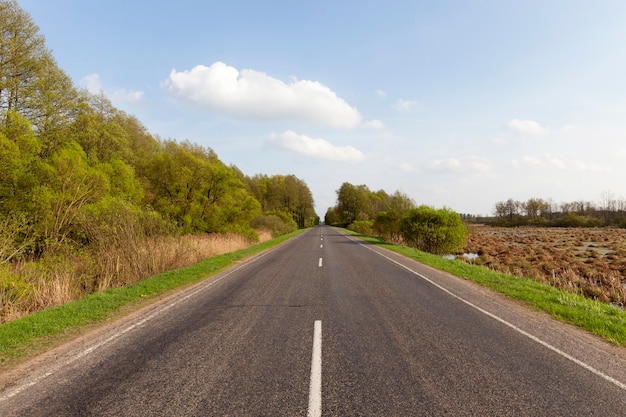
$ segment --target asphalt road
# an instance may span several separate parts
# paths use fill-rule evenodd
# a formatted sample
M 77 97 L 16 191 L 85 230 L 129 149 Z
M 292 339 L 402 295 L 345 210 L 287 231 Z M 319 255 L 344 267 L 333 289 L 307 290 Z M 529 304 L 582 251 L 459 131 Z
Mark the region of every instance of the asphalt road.
M 316 227 L 286 243 L 116 324 L 88 341 L 77 344 L 50 363 L 31 369 L 28 375 L 0 393 L 0 416 L 441 416 L 626 416 L 626 354 L 621 350 L 469 283 L 348 237 L 329 227 Z

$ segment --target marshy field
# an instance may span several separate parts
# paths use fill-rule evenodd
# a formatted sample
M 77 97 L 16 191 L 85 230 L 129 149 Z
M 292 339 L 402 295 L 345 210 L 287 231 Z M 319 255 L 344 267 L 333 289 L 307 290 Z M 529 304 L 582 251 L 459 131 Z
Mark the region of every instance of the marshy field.
M 470 234 L 463 252 L 465 256 L 456 257 L 466 262 L 481 265 L 496 271 L 534 279 L 568 291 L 624 308 L 626 304 L 626 230 L 618 228 L 573 228 L 521 227 L 507 228 L 476 225 L 470 227 Z

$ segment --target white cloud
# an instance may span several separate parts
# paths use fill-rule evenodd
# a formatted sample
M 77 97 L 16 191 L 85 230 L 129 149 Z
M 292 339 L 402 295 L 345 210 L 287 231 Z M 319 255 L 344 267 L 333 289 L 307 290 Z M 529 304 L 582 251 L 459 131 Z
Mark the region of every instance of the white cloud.
M 144 98 L 144 92 L 140 91 L 130 91 L 123 89 L 119 89 L 114 91 L 110 99 L 114 102 L 122 101 L 134 104 L 140 103 Z
M 113 103 L 125 102 L 127 103 L 136 104 L 142 101 L 144 97 L 144 92 L 140 91 L 131 91 L 124 89 L 118 89 L 110 93 L 103 89 L 99 74 L 95 73 L 84 77 L 80 80 L 79 84 L 85 88 L 92 94 L 98 95 L 99 94 L 104 94 L 111 99 Z
M 560 159 L 555 157 L 549 157 L 548 159 L 549 163 L 556 167 L 560 169 L 567 169 L 567 167 L 565 163 Z
M 80 81 L 79 84 L 93 94 L 99 94 L 102 92 L 102 88 L 99 74 L 95 73 L 83 77 Z
M 407 163 L 401 163 L 400 166 L 400 168 L 403 172 L 408 173 L 412 173 L 416 171 L 414 167 L 411 164 Z
M 387 93 L 385 91 L 381 89 L 377 89 L 376 91 L 375 89 L 375 94 L 379 97 L 386 97 Z
M 301 154 L 318 158 L 336 161 L 361 161 L 364 157 L 363 153 L 357 149 L 351 146 L 335 146 L 326 140 L 319 138 L 311 138 L 305 135 L 300 135 L 290 130 L 279 134 L 272 133 L 269 138 L 269 143 L 278 147 L 292 151 Z
M 362 125 L 366 128 L 376 129 L 380 129 L 384 128 L 384 124 L 382 121 L 373 119 L 374 120 L 365 121 Z
M 526 120 L 512 119 L 507 125 L 506 127 L 516 132 L 533 136 L 540 136 L 548 133 L 549 129 L 541 126 L 540 124 L 534 121 L 530 120 Z
M 189 71 L 178 72 L 174 68 L 163 85 L 170 93 L 181 99 L 196 103 L 209 109 L 233 117 L 258 121 L 281 120 L 296 120 L 343 128 L 353 128 L 361 124 L 361 116 L 356 108 L 350 106 L 328 87 L 316 81 L 298 80 L 292 77 L 288 84 L 261 72 L 249 69 L 238 70 L 221 62 L 215 62 L 209 67 L 199 64 Z
M 513 165 L 516 166 L 525 165 L 534 166 L 538 166 L 542 165 L 542 160 L 536 157 L 526 155 L 522 157 L 521 161 L 515 160 L 513 161 Z
M 456 158 L 434 159 L 427 164 L 427 168 L 433 171 L 454 173 L 461 174 L 465 174 L 484 175 L 488 174 L 492 171 L 493 167 L 491 163 L 485 159 L 474 156 L 463 156 L 465 157 Z
M 400 99 L 399 99 L 395 102 L 394 107 L 395 109 L 402 112 L 408 112 L 412 110 L 412 108 L 418 103 L 415 101 Z

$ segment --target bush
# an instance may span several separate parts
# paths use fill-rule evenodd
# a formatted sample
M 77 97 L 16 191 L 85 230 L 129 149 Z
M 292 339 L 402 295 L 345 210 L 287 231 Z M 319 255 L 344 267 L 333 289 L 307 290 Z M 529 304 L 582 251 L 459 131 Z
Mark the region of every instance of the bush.
M 381 212 L 377 214 L 373 227 L 374 231 L 381 237 L 394 243 L 400 243 L 402 234 L 401 230 L 402 224 L 402 216 L 396 211 L 391 210 L 386 212 Z
M 297 225 L 291 216 L 284 213 L 270 214 L 269 213 L 258 217 L 252 221 L 251 226 L 256 229 L 270 229 L 273 238 L 278 237 L 297 230 Z
M 372 221 L 362 220 L 356 220 L 348 226 L 348 229 L 357 233 L 365 235 L 372 235 L 373 231 L 372 227 L 373 223 Z
M 420 207 L 409 210 L 403 219 L 401 229 L 403 238 L 407 244 L 414 247 L 419 250 L 435 254 L 439 254 L 454 253 L 463 248 L 468 232 L 466 227 L 463 223 L 461 217 L 455 212 L 446 208 L 438 210 L 427 206 L 420 206 Z

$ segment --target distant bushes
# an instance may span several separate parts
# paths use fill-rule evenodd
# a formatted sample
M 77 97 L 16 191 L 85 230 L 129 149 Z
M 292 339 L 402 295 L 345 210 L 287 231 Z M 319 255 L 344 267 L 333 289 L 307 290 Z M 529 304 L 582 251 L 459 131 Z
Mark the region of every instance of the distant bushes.
M 424 205 L 417 207 L 409 197 L 399 192 L 389 194 L 383 190 L 373 192 L 365 185 L 355 186 L 345 181 L 337 192 L 337 206 L 328 209 L 325 218 L 326 224 L 345 227 L 352 231 L 366 235 L 377 235 L 393 243 L 409 245 L 420 250 L 436 254 L 454 253 L 464 247 L 468 232 L 459 214 L 447 208 L 439 209 Z

